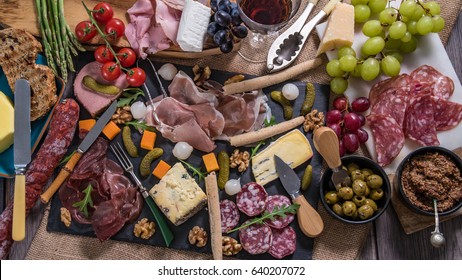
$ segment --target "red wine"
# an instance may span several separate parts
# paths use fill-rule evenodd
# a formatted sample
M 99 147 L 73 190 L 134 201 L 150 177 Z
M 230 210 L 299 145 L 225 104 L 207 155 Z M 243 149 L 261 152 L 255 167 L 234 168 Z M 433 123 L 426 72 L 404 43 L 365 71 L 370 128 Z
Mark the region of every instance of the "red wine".
M 285 21 L 289 18 L 292 8 L 292 0 L 242 0 L 240 4 L 241 8 L 245 15 L 254 21 L 261 24 L 269 25 L 278 24 Z

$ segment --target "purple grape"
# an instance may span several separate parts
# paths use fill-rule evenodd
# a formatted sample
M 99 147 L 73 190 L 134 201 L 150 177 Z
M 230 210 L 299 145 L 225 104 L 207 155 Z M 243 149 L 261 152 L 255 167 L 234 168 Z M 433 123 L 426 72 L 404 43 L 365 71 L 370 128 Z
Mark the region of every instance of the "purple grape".
M 354 153 L 359 147 L 359 141 L 357 135 L 352 133 L 347 133 L 343 136 L 343 140 L 342 141 L 345 148 L 346 152 L 350 153 Z
M 340 138 L 342 134 L 342 129 L 340 125 L 336 123 L 330 123 L 332 124 L 328 124 L 328 127 L 332 129 L 337 135 L 339 139 L 340 139 Z
M 241 25 L 237 25 L 239 26 L 234 26 L 231 30 L 234 36 L 241 39 L 246 37 L 248 33 L 248 29 L 245 26 Z
M 225 43 L 219 45 L 219 47 L 222 53 L 228 53 L 232 51 L 234 44 L 232 39 L 227 40 Z
M 332 124 L 341 122 L 343 117 L 341 111 L 334 109 L 329 111 L 328 111 L 326 115 L 326 123 L 328 124 Z
M 365 125 L 366 123 L 366 119 L 363 115 L 359 114 L 358 113 L 359 120 L 360 118 L 361 127 Z
M 207 34 L 212 37 L 220 30 L 223 28 L 216 22 L 213 22 L 209 23 L 209 24 L 207 28 Z
M 347 109 L 348 105 L 348 101 L 346 97 L 344 96 L 339 96 L 341 97 L 337 97 L 333 102 L 333 107 L 338 110 L 341 111 L 345 111 Z
M 360 127 L 361 125 L 361 121 L 357 114 L 355 113 L 350 112 L 344 115 L 344 127 L 349 130 L 348 131 L 352 132 L 356 132 Z
M 215 22 L 224 27 L 226 27 L 230 25 L 231 23 L 231 17 L 229 13 L 223 10 L 218 10 L 215 14 L 214 16 Z
M 340 140 L 339 143 L 339 153 L 340 157 L 343 157 L 345 154 L 345 148 L 343 142 L 343 140 Z
M 229 36 L 227 31 L 222 29 L 222 30 L 217 31 L 215 35 L 213 37 L 214 42 L 218 45 L 219 45 L 223 44 L 227 42 Z
M 359 128 L 356 133 L 357 136 L 360 144 L 364 143 L 368 140 L 369 136 L 367 132 L 364 130 L 365 129 Z
M 236 8 L 232 8 L 230 12 L 231 17 L 232 19 L 231 23 L 233 24 L 231 25 L 237 26 L 241 24 L 242 23 L 242 19 L 241 19 L 239 11 L 236 5 Z
M 364 97 L 359 97 L 352 102 L 351 106 L 353 111 L 358 112 L 364 112 L 368 110 L 370 106 L 370 103 L 368 98 Z

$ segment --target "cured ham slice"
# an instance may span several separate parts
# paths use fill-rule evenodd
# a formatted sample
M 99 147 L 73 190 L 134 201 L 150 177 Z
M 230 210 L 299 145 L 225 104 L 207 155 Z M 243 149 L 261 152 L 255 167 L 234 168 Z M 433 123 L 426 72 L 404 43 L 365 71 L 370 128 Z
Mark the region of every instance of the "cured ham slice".
M 406 115 L 404 123 L 403 128 L 405 135 L 411 139 L 425 146 L 436 145 L 440 144 L 437 137 L 435 124 L 434 111 L 434 105 L 433 107 L 434 99 L 429 95 L 423 95 L 411 98 L 409 106 Z
M 447 100 L 451 97 L 454 91 L 454 84 L 452 80 L 438 71 L 434 68 L 428 65 L 422 65 L 411 72 L 410 76 L 412 80 L 416 83 L 418 83 L 420 87 L 426 87 L 430 88 L 434 96 L 440 97 Z
M 374 115 L 376 114 L 367 116 L 368 125 L 370 126 L 374 140 L 375 148 L 377 155 L 377 161 L 379 165 L 384 166 L 392 162 L 394 158 L 398 155 L 404 145 L 405 139 L 404 134 L 400 126 L 394 118 L 388 116 L 382 115 Z
M 61 187 L 59 191 L 59 197 L 64 207 L 69 210 L 74 221 L 83 224 L 91 224 L 97 237 L 101 241 L 106 240 L 117 233 L 125 224 L 135 221 L 141 212 L 143 204 L 142 198 L 136 188 L 123 173 L 122 168 L 117 164 L 106 157 L 108 142 L 102 138 L 98 138 L 87 152 L 82 157 L 69 178 L 66 184 Z M 83 199 L 85 195 L 83 191 L 90 183 L 93 189 L 91 195 L 94 207 L 88 207 L 89 213 L 88 217 L 81 211 L 72 205 Z
M 179 71 L 174 78 L 168 89 L 170 96 L 183 103 L 192 105 L 193 104 L 207 103 L 211 103 L 216 106 L 218 103 L 217 94 L 214 93 L 213 90 L 208 90 L 206 91 L 199 88 L 195 85 L 193 80 L 185 73 L 183 71 Z

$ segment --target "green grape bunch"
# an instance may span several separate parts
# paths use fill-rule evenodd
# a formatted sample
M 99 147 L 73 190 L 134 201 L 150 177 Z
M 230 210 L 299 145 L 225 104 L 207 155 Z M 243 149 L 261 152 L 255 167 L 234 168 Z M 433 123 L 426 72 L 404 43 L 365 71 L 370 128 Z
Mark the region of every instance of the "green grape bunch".
M 418 37 L 433 33 L 437 33 L 443 30 L 445 22 L 440 14 L 441 10 L 440 5 L 437 1 L 403 0 L 397 8 L 391 6 L 391 0 L 351 0 L 354 10 L 355 22 L 362 25 L 362 33 L 368 38 L 361 47 L 359 55 L 350 47 L 338 48 L 337 59 L 332 60 L 327 64 L 326 71 L 333 78 L 330 83 L 332 92 L 342 95 L 348 87 L 348 77 L 352 76 L 361 78 L 366 81 L 371 81 L 378 77 L 381 73 L 391 77 L 399 75 L 404 54 L 414 52 L 418 45 Z

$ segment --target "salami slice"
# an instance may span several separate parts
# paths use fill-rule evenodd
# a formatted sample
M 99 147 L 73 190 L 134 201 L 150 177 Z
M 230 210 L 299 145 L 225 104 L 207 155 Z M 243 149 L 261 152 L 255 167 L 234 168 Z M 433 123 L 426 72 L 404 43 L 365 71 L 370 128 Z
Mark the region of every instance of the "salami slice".
M 289 198 L 285 196 L 281 195 L 272 195 L 274 196 L 269 196 L 268 199 L 266 209 L 268 212 L 272 212 L 276 206 L 277 207 L 280 208 L 289 206 L 292 204 Z M 271 228 L 281 229 L 289 225 L 294 219 L 294 214 L 289 213 L 284 217 L 277 216 L 273 221 L 269 219 L 264 221 L 268 226 L 273 227 Z
M 434 101 L 434 118 L 437 131 L 442 131 L 449 130 L 457 126 L 462 120 L 462 105 L 460 104 L 445 100 L 437 97 L 433 97 Z
M 411 87 L 411 79 L 409 75 L 405 74 L 401 74 L 401 75 L 391 78 L 383 80 L 379 82 L 372 86 L 370 91 L 369 94 L 369 100 L 371 104 L 371 107 L 375 104 L 381 95 L 391 89 L 395 89 L 400 88 L 405 92 L 409 92 L 409 91 Z
M 268 195 L 265 189 L 260 185 L 254 182 L 251 182 L 244 185 L 241 190 L 236 197 L 236 204 L 240 211 L 251 217 L 256 216 L 262 213 L 265 209 L 267 201 Z
M 454 91 L 454 84 L 452 80 L 438 71 L 434 68 L 428 65 L 422 65 L 411 72 L 410 76 L 413 81 L 419 83 L 423 87 L 428 87 L 432 88 L 433 94 L 435 96 L 440 97 L 447 100 L 451 97 Z
M 368 125 L 370 126 L 374 140 L 375 144 L 375 148 L 377 155 L 377 161 L 379 165 L 384 166 L 392 162 L 395 157 L 399 154 L 403 146 L 405 141 L 404 134 L 400 126 L 395 119 L 389 116 L 372 114 L 367 116 Z
M 425 146 L 438 145 L 440 144 L 437 137 L 435 123 L 433 103 L 435 102 L 431 95 L 423 95 L 421 96 L 416 96 L 411 98 L 404 122 L 403 127 L 404 134 L 411 139 Z
M 296 234 L 294 230 L 290 227 L 286 227 L 282 229 L 272 229 L 273 238 L 271 246 L 268 252 L 270 254 L 274 257 L 280 259 L 284 258 L 286 256 L 290 255 L 294 253 L 296 249 Z
M 390 89 L 380 95 L 376 102 L 371 109 L 371 114 L 383 115 L 393 117 L 399 125 L 402 126 L 404 119 L 407 106 L 408 102 L 408 96 L 406 92 L 401 88 L 393 88 L 395 89 Z
M 264 224 L 254 224 L 240 230 L 239 231 L 239 238 L 242 246 L 244 250 L 253 255 L 262 254 L 266 252 L 270 249 L 272 242 L 272 232 L 270 227 Z M 244 224 L 248 223 L 250 221 L 246 221 Z
M 225 199 L 220 202 L 221 221 L 221 225 L 222 233 L 225 233 L 229 231 L 235 227 L 239 222 L 240 216 L 239 211 L 236 205 L 233 201 Z

